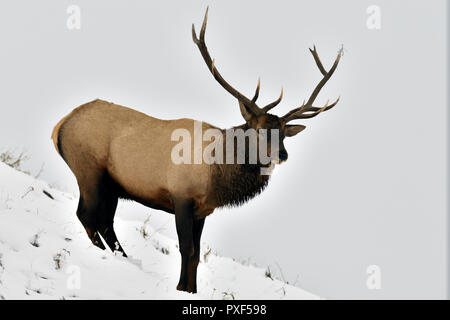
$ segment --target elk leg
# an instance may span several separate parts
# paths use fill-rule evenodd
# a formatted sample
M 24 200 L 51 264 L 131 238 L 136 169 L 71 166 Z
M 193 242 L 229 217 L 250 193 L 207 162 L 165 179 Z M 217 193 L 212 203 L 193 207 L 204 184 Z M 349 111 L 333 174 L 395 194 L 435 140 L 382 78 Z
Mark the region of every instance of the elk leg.
M 120 244 L 115 233 L 115 231 L 113 227 L 113 223 L 111 223 L 111 224 L 105 227 L 100 227 L 99 231 L 101 235 L 111 250 L 112 252 L 117 251 L 121 252 L 123 256 L 123 257 L 127 257 L 127 255 L 124 250 L 122 246 Z
M 200 251 L 200 241 L 203 228 L 205 220 L 205 218 L 201 219 L 194 219 L 193 224 L 193 239 L 194 251 L 193 256 L 189 257 L 188 268 L 188 278 L 187 291 L 190 292 L 196 293 L 197 291 L 196 281 L 197 277 L 197 268 L 199 263 Z
M 104 194 L 102 197 L 102 202 L 99 209 L 98 214 L 98 231 L 105 241 L 108 246 L 112 252 L 117 251 L 121 252 L 124 257 L 128 257 L 127 256 L 119 242 L 115 233 L 113 225 L 114 217 L 118 202 L 118 197 L 112 194 Z
M 80 197 L 77 212 L 77 216 L 84 227 L 90 239 L 94 245 L 104 250 L 105 248 L 97 231 L 96 224 L 95 208 L 87 205 L 80 191 Z
M 194 252 L 193 235 L 193 206 L 192 201 L 180 200 L 174 200 L 176 227 L 179 243 L 179 248 L 181 256 L 181 266 L 180 277 L 179 282 L 177 286 L 177 290 L 188 291 L 188 264 L 190 257 L 192 257 Z

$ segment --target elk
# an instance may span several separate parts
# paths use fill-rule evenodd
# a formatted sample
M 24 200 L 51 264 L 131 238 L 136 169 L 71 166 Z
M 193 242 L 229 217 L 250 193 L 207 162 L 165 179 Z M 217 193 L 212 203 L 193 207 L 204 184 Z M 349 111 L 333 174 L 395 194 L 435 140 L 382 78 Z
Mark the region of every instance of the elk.
M 206 217 L 219 207 L 240 205 L 259 194 L 266 187 L 270 175 L 261 175 L 259 169 L 268 164 L 254 163 L 175 164 L 171 159 L 171 150 L 176 142 L 171 140 L 171 132 L 182 127 L 192 133 L 194 120 L 190 119 L 162 120 L 125 107 L 97 99 L 76 108 L 55 126 L 51 137 L 56 149 L 76 177 L 80 195 L 76 214 L 93 244 L 102 249 L 106 249 L 102 239 L 112 251 L 119 251 L 127 257 L 116 236 L 113 226 L 114 217 L 119 198 L 133 200 L 148 207 L 174 214 L 181 258 L 181 269 L 177 290 L 197 293 L 196 281 L 200 250 L 200 239 Z M 323 77 L 316 86 L 308 100 L 298 107 L 279 117 L 268 112 L 280 103 L 283 93 L 273 102 L 261 107 L 256 104 L 260 89 L 260 80 L 251 100 L 231 86 L 220 74 L 204 43 L 208 12 L 207 8 L 198 38 L 193 24 L 192 36 L 209 70 L 217 82 L 237 100 L 245 123 L 232 128 L 258 130 L 262 129 L 279 130 L 278 148 L 270 151 L 271 157 L 279 163 L 287 160 L 288 154 L 283 144 L 284 138 L 294 136 L 306 128 L 301 124 L 287 124 L 294 120 L 311 118 L 334 107 L 340 99 L 320 107 L 312 106 L 320 91 L 336 70 L 342 54 L 342 49 L 328 72 L 321 62 L 315 47 L 310 50 Z M 225 130 L 203 122 L 202 129 L 214 128 L 225 134 Z M 246 148 L 253 142 L 247 141 Z

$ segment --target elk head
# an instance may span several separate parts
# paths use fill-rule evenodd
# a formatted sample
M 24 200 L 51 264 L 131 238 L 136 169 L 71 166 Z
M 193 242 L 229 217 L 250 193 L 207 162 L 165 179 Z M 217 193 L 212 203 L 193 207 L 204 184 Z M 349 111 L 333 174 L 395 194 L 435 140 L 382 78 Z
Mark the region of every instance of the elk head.
M 197 45 L 208 68 L 219 84 L 227 91 L 238 100 L 241 113 L 246 122 L 246 127 L 260 131 L 260 129 L 272 130 L 277 129 L 279 133 L 278 150 L 270 150 L 272 156 L 276 161 L 282 162 L 287 160 L 288 154 L 283 144 L 284 138 L 294 136 L 306 128 L 304 125 L 296 124 L 287 124 L 295 119 L 303 119 L 312 118 L 323 112 L 331 109 L 339 102 L 339 98 L 329 105 L 328 101 L 323 107 L 317 107 L 313 106 L 314 102 L 322 88 L 331 77 L 335 71 L 342 55 L 343 49 L 340 49 L 332 67 L 327 71 L 320 60 L 315 45 L 310 51 L 323 77 L 313 91 L 308 100 L 303 102 L 301 106 L 293 109 L 281 117 L 267 113 L 281 102 L 283 95 L 283 88 L 279 98 L 263 107 L 259 107 L 256 102 L 258 98 L 260 89 L 260 80 L 259 78 L 255 93 L 251 100 L 234 88 L 222 77 L 208 51 L 205 41 L 205 36 L 208 14 L 208 9 L 207 7 L 199 37 L 198 38 L 193 23 L 192 28 L 192 35 L 194 43 Z M 268 143 L 270 147 L 270 139 Z

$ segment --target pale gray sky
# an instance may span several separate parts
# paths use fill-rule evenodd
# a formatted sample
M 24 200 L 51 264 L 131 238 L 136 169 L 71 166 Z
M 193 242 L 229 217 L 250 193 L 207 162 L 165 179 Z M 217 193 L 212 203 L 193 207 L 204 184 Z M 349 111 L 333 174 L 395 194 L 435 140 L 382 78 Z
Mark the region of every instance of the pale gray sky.
M 51 130 L 60 118 L 82 103 L 99 98 L 137 109 L 153 116 L 167 119 L 188 117 L 226 128 L 243 123 L 236 101 L 213 80 L 191 38 L 191 22 L 200 27 L 206 5 L 210 6 L 207 43 L 219 69 L 235 87 L 251 96 L 259 75 L 262 80 L 260 101 L 270 101 L 277 97 L 281 86 L 286 90 L 283 102 L 274 112 L 282 115 L 306 98 L 321 77 L 307 48 L 315 44 L 326 67 L 330 66 L 340 46 L 344 44 L 345 54 L 337 70 L 318 98 L 318 104 L 341 95 L 341 101 L 335 109 L 305 122 L 307 130 L 285 142 L 290 161 L 276 169 L 269 186 L 263 194 L 239 209 L 219 210 L 207 219 L 203 239 L 223 255 L 254 262 L 263 267 L 269 264 L 274 271 L 280 266 L 286 279 L 304 288 L 326 298 L 444 298 L 446 286 L 446 30 L 446 1 L 327 0 L 311 1 L 117 1 L 4 1 L 0 3 L 0 84 L 1 90 L 0 149 L 25 148 L 32 157 L 29 165 L 36 172 L 44 161 L 46 165 L 42 178 L 68 190 L 77 191 L 75 179 L 54 149 L 50 139 Z M 68 31 L 66 9 L 71 3 L 81 7 L 81 30 Z M 381 267 L 381 290 L 368 290 L 366 269 L 370 264 Z M 381 8 L 381 30 L 368 30 L 366 7 L 374 4 Z M 173 216 L 153 211 L 152 218 L 159 226 L 167 222 L 165 233 L 175 235 Z M 136 210 L 151 210 L 136 205 Z

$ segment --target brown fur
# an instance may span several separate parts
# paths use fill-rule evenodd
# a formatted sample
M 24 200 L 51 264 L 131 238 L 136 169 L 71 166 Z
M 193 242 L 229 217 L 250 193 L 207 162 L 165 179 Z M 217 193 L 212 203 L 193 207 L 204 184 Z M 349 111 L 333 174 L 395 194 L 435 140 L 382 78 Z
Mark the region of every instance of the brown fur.
M 52 132 L 51 138 L 53 141 L 55 148 L 60 155 L 59 145 L 58 147 L 59 142 L 58 135 L 59 137 L 60 128 L 65 121 L 70 115 L 71 114 L 68 114 L 59 121 L 54 128 Z
M 215 208 L 223 206 L 237 206 L 259 194 L 267 185 L 269 178 L 260 174 L 261 164 L 185 164 L 175 165 L 171 158 L 171 150 L 179 141 L 171 141 L 171 134 L 175 129 L 184 128 L 194 137 L 194 119 L 160 120 L 131 109 L 101 100 L 94 100 L 75 109 L 55 126 L 51 137 L 56 149 L 68 165 L 76 177 L 80 192 L 80 198 L 77 214 L 93 243 L 103 249 L 105 248 L 99 236 L 101 235 L 110 249 L 124 252 L 118 241 L 113 228 L 113 219 L 119 198 L 130 199 L 152 208 L 175 214 L 183 260 L 183 264 L 178 288 L 182 290 L 195 291 L 196 266 L 198 262 L 200 236 L 205 217 L 212 213 Z M 247 129 L 252 126 L 270 128 L 282 125 L 276 116 L 266 115 L 237 128 Z M 206 123 L 202 123 L 203 132 L 214 127 Z M 203 149 L 211 142 L 203 142 Z M 189 239 L 193 239 L 193 248 L 189 244 Z M 226 132 L 222 130 L 224 137 Z
M 199 243 L 205 217 L 212 213 L 216 207 L 240 205 L 260 193 L 268 183 L 268 177 L 260 174 L 261 164 L 183 164 L 177 165 L 172 162 L 171 150 L 178 141 L 171 141 L 171 134 L 175 129 L 186 128 L 194 138 L 194 119 L 163 120 L 157 119 L 131 109 L 101 100 L 94 100 L 75 109 L 55 126 L 51 137 L 56 149 L 68 165 L 76 177 L 80 192 L 80 197 L 77 214 L 93 243 L 103 249 L 105 248 L 99 236 L 101 235 L 111 250 L 119 250 L 125 254 L 116 237 L 113 226 L 113 220 L 119 198 L 130 199 L 152 208 L 175 214 L 183 262 L 178 289 L 196 292 L 196 268 L 199 258 Z M 278 118 L 267 115 L 262 119 L 254 119 L 253 126 L 269 128 L 280 124 Z M 214 127 L 206 123 L 202 123 L 203 131 Z M 244 129 L 249 128 L 247 124 L 239 127 Z M 210 142 L 204 142 L 204 147 Z
M 76 176 L 81 192 L 90 193 L 92 181 L 106 172 L 116 184 L 122 198 L 128 198 L 158 209 L 173 213 L 174 209 L 172 197 L 192 198 L 195 204 L 196 216 L 203 218 L 214 211 L 215 207 L 241 204 L 258 194 L 267 185 L 268 177 L 260 175 L 259 165 L 211 165 L 206 164 L 178 165 L 173 164 L 170 157 L 171 148 L 177 143 L 170 140 L 170 133 L 177 128 L 185 128 L 190 131 L 193 138 L 193 119 L 167 120 L 157 119 L 131 109 L 100 100 L 94 100 L 75 109 L 55 126 L 51 137 L 56 149 L 62 156 Z M 204 130 L 214 127 L 203 122 Z

